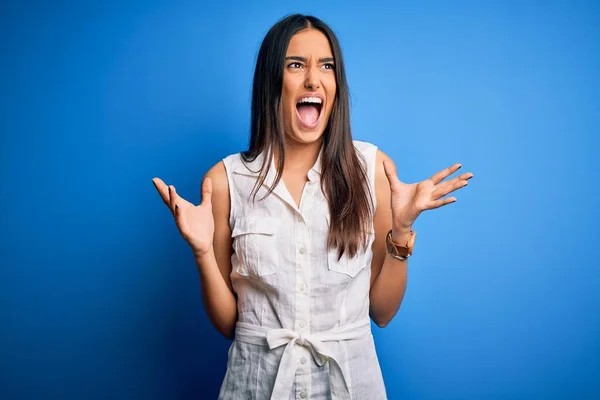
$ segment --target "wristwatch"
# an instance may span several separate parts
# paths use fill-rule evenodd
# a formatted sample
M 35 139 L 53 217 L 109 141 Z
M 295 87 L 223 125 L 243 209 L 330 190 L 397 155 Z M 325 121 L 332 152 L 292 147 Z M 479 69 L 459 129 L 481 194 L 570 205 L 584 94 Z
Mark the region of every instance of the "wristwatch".
M 412 253 L 416 236 L 416 232 L 413 230 L 410 231 L 410 236 L 405 244 L 401 244 L 397 243 L 392 240 L 392 229 L 387 233 L 386 242 L 387 253 L 393 257 L 401 261 L 405 261 Z

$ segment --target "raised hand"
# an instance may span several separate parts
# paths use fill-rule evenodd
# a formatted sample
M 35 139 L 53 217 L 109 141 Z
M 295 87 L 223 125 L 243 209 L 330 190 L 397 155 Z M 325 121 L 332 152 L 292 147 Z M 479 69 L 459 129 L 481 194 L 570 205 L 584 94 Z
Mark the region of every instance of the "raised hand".
M 443 181 L 448 177 L 457 171 L 462 166 L 459 164 L 455 164 L 436 173 L 429 178 L 418 183 L 408 184 L 402 182 L 398 179 L 395 165 L 390 161 L 384 160 L 384 169 L 390 185 L 391 193 L 391 203 L 393 223 L 393 231 L 401 232 L 409 230 L 422 211 L 438 208 L 456 201 L 456 197 L 441 198 L 467 185 L 467 181 L 473 177 L 472 173 L 468 172 L 449 180 Z
M 175 220 L 178 229 L 183 238 L 185 239 L 196 254 L 202 255 L 208 252 L 212 247 L 214 232 L 214 220 L 212 212 L 211 196 L 212 194 L 212 184 L 210 178 L 206 178 L 202 185 L 202 201 L 200 205 L 196 206 L 179 196 L 178 195 L 174 186 L 167 186 L 160 178 L 153 178 L 153 183 L 160 195 L 163 201 L 170 210 Z

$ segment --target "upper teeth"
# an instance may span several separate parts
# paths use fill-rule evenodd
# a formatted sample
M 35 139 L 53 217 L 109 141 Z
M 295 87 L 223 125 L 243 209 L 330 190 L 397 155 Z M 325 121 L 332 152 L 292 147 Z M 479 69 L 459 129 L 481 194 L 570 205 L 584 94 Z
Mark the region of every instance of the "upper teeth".
M 320 104 L 322 103 L 322 99 L 318 97 L 304 97 L 298 102 L 301 103 L 315 103 Z

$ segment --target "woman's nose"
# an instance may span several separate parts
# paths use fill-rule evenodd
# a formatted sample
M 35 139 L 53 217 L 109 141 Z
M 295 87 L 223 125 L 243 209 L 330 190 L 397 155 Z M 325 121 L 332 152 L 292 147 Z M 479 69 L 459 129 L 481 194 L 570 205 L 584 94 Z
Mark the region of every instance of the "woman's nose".
M 309 89 L 310 90 L 314 90 L 320 88 L 320 85 L 317 74 L 313 72 L 308 72 L 306 77 L 305 84 L 305 88 Z

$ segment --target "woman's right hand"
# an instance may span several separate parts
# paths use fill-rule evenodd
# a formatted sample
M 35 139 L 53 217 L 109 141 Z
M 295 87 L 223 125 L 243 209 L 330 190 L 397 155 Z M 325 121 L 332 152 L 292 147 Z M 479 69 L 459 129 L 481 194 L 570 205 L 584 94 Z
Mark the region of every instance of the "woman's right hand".
M 205 178 L 202 187 L 202 202 L 197 206 L 178 196 L 173 185 L 167 186 L 160 178 L 153 178 L 152 182 L 174 217 L 179 232 L 188 243 L 196 255 L 203 255 L 212 249 L 214 230 L 214 221 L 211 202 L 212 186 L 210 178 Z

